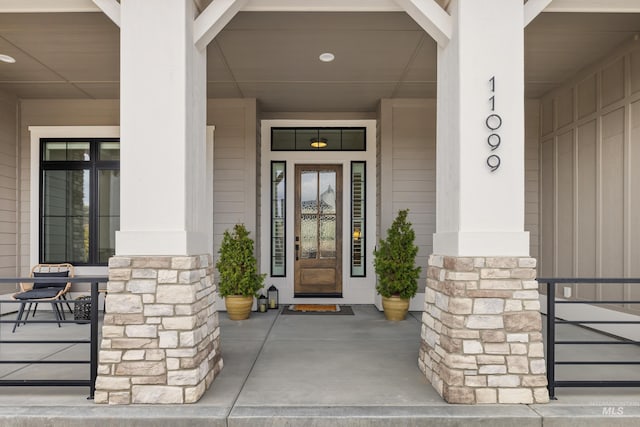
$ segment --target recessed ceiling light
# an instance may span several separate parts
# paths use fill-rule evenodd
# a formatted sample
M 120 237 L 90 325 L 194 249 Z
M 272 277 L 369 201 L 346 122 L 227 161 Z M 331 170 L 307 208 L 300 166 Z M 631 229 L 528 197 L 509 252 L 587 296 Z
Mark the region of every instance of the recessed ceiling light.
M 319 57 L 319 59 L 323 62 L 330 62 L 334 60 L 335 59 L 335 55 L 329 52 L 325 52 L 327 53 L 322 53 Z
M 0 61 L 7 63 L 14 63 L 16 62 L 15 58 L 12 57 L 8 55 L 2 54 L 0 54 Z

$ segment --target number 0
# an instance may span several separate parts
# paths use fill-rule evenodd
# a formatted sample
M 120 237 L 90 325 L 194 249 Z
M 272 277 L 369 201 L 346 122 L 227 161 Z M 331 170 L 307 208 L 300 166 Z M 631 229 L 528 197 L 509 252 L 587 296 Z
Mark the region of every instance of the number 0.
M 494 131 L 500 128 L 502 124 L 502 120 L 500 116 L 497 114 L 492 114 L 487 117 L 486 121 L 486 125 L 490 130 Z

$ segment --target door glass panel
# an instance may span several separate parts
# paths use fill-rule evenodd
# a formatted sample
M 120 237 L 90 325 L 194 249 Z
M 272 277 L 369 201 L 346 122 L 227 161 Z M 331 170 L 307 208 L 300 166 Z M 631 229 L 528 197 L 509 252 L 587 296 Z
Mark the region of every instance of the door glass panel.
M 320 212 L 327 214 L 336 214 L 336 194 L 335 190 L 336 186 L 336 173 L 333 171 L 322 171 L 320 174 Z
M 318 183 L 317 178 L 317 172 L 313 171 L 303 171 L 301 174 L 301 210 L 302 214 L 317 213 L 317 187 Z
M 301 216 L 301 259 L 316 259 L 318 250 L 317 247 L 317 215 L 303 214 Z
M 336 258 L 336 215 L 320 215 L 320 258 Z

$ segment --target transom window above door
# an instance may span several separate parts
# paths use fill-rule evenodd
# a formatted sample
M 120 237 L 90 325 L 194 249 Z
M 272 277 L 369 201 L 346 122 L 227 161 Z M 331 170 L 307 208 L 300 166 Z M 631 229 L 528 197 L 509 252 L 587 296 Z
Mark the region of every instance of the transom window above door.
M 271 127 L 271 151 L 366 151 L 366 127 Z

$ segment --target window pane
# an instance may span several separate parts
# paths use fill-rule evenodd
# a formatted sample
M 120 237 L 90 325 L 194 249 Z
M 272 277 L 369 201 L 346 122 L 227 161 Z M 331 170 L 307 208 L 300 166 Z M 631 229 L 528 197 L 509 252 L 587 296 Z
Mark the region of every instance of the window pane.
M 301 259 L 316 259 L 318 250 L 317 245 L 317 229 L 318 227 L 316 215 L 302 214 L 301 217 L 301 237 L 300 241 L 301 247 Z
M 275 151 L 362 151 L 366 150 L 366 128 L 343 128 L 339 127 L 331 128 L 308 127 L 302 128 L 271 128 L 271 149 Z
M 120 216 L 114 216 L 112 217 L 99 217 L 98 231 L 99 235 L 98 260 L 99 263 L 107 263 L 109 258 L 115 255 L 115 232 L 119 230 L 120 222 Z
M 68 257 L 67 261 L 73 263 L 89 263 L 89 216 L 87 215 L 67 217 L 67 243 Z
M 43 233 L 42 237 L 43 257 L 43 262 L 63 262 L 67 261 L 66 252 L 66 238 L 67 234 L 66 219 L 65 217 L 49 217 L 43 219 Z
M 295 129 L 272 129 L 272 150 L 295 150 Z
M 325 151 L 341 151 L 341 129 L 319 129 L 319 137 L 328 144 L 327 146 L 319 149 Z
M 318 129 L 296 129 L 296 143 L 295 150 L 310 150 L 315 149 L 311 145 L 312 140 L 318 139 Z
M 90 161 L 90 142 L 67 142 L 67 160 L 76 161 Z
M 98 170 L 98 208 L 100 216 L 119 216 L 120 208 L 120 170 Z
M 49 142 L 44 145 L 44 154 L 43 158 L 47 161 L 62 161 L 66 160 L 66 142 Z
M 301 209 L 302 213 L 311 213 L 315 214 L 317 212 L 318 174 L 316 171 L 303 171 L 301 174 L 301 201 Z
M 351 171 L 351 235 L 351 273 L 352 277 L 363 277 L 366 275 L 365 268 L 365 210 L 366 205 L 365 198 L 365 162 L 352 162 Z
M 357 128 L 355 129 L 342 129 L 342 150 L 365 150 L 366 146 L 365 141 L 365 128 Z
M 68 170 L 66 171 L 44 171 L 43 186 L 44 195 L 43 200 L 43 257 L 45 262 L 63 261 L 81 263 L 87 263 L 89 254 L 89 170 Z
M 98 170 L 98 177 L 98 263 L 106 263 L 110 257 L 115 254 L 115 232 L 119 230 L 120 218 L 119 214 L 120 210 L 120 174 L 119 170 Z
M 285 174 L 286 162 L 273 162 L 271 173 L 271 230 L 272 234 L 271 239 L 271 275 L 283 277 L 286 275 L 286 257 L 285 234 L 285 212 L 286 208 L 285 201 L 285 193 L 286 189 Z
M 320 258 L 336 258 L 336 215 L 320 215 Z
M 332 171 L 324 171 L 320 173 L 320 211 L 323 213 L 327 213 L 336 214 L 336 194 L 335 190 L 336 186 L 336 172 Z
M 116 141 L 111 142 L 101 142 L 99 152 L 99 160 L 120 160 L 120 143 Z
M 43 188 L 44 198 L 43 214 L 46 216 L 65 216 L 67 211 L 67 171 L 45 171 L 44 174 Z

